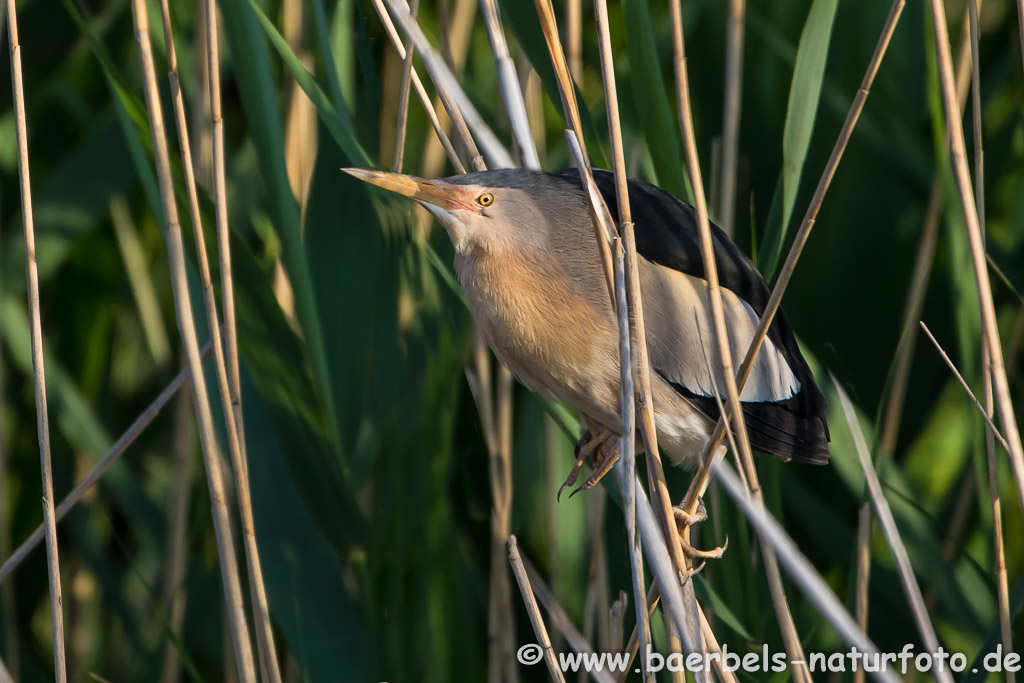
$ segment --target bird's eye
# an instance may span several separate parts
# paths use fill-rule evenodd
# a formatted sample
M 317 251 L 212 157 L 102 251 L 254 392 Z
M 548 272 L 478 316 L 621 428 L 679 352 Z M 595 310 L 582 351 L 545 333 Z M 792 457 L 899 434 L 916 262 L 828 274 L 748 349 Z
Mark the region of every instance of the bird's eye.
M 483 207 L 488 207 L 494 203 L 494 196 L 490 193 L 485 192 L 477 198 L 477 202 Z

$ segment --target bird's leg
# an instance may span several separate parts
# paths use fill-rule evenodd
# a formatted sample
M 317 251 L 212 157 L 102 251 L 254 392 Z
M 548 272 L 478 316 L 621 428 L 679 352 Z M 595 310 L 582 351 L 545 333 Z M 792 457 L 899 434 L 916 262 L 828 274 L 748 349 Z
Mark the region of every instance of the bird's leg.
M 594 453 L 595 462 L 594 469 L 590 476 L 584 483 L 570 494 L 570 498 L 580 491 L 585 491 L 594 487 L 613 467 L 620 457 L 620 440 L 617 438 L 608 438 L 600 444 L 599 448 Z M 597 459 L 598 454 L 604 454 L 599 462 Z
M 728 545 L 728 540 L 721 546 L 708 550 L 701 550 L 690 545 L 686 539 L 688 535 L 686 531 L 691 527 L 707 519 L 707 513 L 702 498 L 698 498 L 698 508 L 694 514 L 690 514 L 680 505 L 673 508 L 673 514 L 676 520 L 679 531 L 680 542 L 684 554 L 692 560 L 698 559 L 702 560 L 711 559 L 717 559 L 722 557 Z
M 586 428 L 574 449 L 575 463 L 568 476 L 556 495 L 556 500 L 560 499 L 560 495 L 565 488 L 574 484 L 578 478 L 579 472 L 585 459 L 599 446 L 611 436 L 610 430 L 602 430 L 596 437 L 590 438 L 592 436 L 590 428 Z

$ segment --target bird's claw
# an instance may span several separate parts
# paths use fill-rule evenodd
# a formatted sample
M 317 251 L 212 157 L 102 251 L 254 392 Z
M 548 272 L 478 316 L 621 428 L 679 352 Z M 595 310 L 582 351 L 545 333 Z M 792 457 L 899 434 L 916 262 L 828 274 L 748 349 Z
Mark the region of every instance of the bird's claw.
M 699 572 L 707 559 L 718 559 L 722 557 L 728 546 L 728 538 L 722 546 L 706 550 L 696 549 L 686 539 L 689 528 L 706 520 L 708 515 L 702 499 L 698 498 L 698 507 L 692 514 L 680 506 L 673 507 L 673 513 L 680 531 L 680 542 L 684 555 L 691 560 L 701 560 L 701 564 L 690 574 Z
M 560 501 L 560 497 L 564 489 L 574 484 L 578 478 L 579 473 L 586 458 L 599 449 L 611 435 L 610 431 L 604 430 L 595 437 L 588 439 L 591 435 L 590 431 L 586 430 L 574 449 L 575 461 L 574 466 L 556 494 L 556 501 Z M 576 488 L 569 495 L 570 499 L 581 490 L 587 490 L 593 487 L 597 482 L 610 468 L 614 463 L 614 459 L 607 468 L 603 468 L 604 462 L 596 466 L 595 471 L 582 486 Z M 594 477 L 599 473 L 596 479 Z
M 702 560 L 701 567 L 706 559 L 720 559 L 723 555 L 728 546 L 728 537 L 722 545 L 708 550 L 701 550 L 694 547 L 685 540 L 680 537 L 680 542 L 684 555 L 693 560 L 697 559 Z M 699 571 L 700 567 L 694 570 L 694 572 Z
M 619 452 L 617 448 L 613 448 L 606 452 L 605 456 L 600 463 L 596 465 L 594 470 L 585 482 L 570 493 L 569 500 L 578 493 L 582 491 L 586 491 L 596 486 L 599 482 L 614 466 L 619 459 Z

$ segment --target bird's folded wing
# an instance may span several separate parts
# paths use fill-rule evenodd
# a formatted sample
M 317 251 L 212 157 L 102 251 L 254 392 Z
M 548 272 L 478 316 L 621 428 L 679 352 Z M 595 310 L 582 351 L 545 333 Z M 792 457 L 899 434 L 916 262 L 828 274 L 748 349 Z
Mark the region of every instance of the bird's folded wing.
M 706 280 L 639 258 L 646 335 L 651 364 L 668 380 L 699 396 L 710 397 L 726 395 L 726 387 L 712 321 L 709 289 Z M 759 352 L 750 376 L 741 393 L 741 400 L 745 402 L 777 402 L 791 398 L 800 391 L 801 384 L 781 352 L 770 339 L 766 339 Z M 722 288 L 723 309 L 735 371 L 744 357 L 757 326 L 758 318 L 751 306 L 730 290 Z

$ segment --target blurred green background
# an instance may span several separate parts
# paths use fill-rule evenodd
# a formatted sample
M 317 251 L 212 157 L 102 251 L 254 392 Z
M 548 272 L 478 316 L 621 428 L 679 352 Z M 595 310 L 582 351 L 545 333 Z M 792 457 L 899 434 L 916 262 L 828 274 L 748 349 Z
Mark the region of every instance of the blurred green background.
M 248 449 L 258 539 L 286 681 L 481 680 L 486 676 L 490 496 L 487 453 L 464 370 L 473 344 L 469 312 L 445 278 L 452 251 L 446 237 L 407 204 L 367 189 L 338 168 L 392 163 L 401 65 L 369 0 L 220 0 L 228 192 Z M 59 500 L 182 367 L 131 13 L 127 0 L 23 0 L 18 7 L 26 93 L 56 493 Z M 981 395 L 980 322 L 967 243 L 947 161 L 928 3 L 909 1 L 783 304 L 825 387 L 831 371 L 861 407 L 867 434 L 881 434 L 910 284 L 934 182 L 939 182 L 942 209 L 922 316 Z M 232 668 L 208 496 L 189 397 L 176 397 L 59 528 L 69 669 L 73 681 L 227 680 Z M 876 43 L 890 3 L 824 0 L 748 0 L 734 238 L 771 276 L 773 255 L 798 226 Z M 891 454 L 877 448 L 878 467 L 944 646 L 973 658 L 998 631 L 982 420 L 927 341 L 915 336 L 906 400 Z M 1020 372 L 1024 277 L 1024 83 L 1015 4 L 987 0 L 981 10 L 981 74 L 988 234 L 996 305 L 1017 406 L 1024 405 Z M 0 559 L 41 523 L 40 486 L 11 89 L 0 87 L 0 447 Z M 571 465 L 571 441 L 529 391 L 515 390 L 512 531 L 579 625 L 590 583 L 596 491 L 555 504 L 555 491 Z M 667 2 L 612 1 L 612 36 L 630 173 L 684 194 Z M 769 506 L 851 610 L 856 522 L 865 486 L 830 385 L 833 464 L 823 469 L 758 460 Z M 704 569 L 697 586 L 720 639 L 734 651 L 782 650 L 755 540 L 728 499 L 712 487 L 701 543 L 731 542 L 727 554 Z M 720 169 L 727 2 L 688 0 L 683 5 L 695 128 L 707 186 L 714 199 Z M 0 591 L 0 656 L 19 681 L 53 678 L 46 567 L 40 547 Z M 473 0 L 427 0 L 420 21 L 451 61 L 485 120 L 512 146 L 490 49 Z M 561 110 L 532 2 L 504 0 L 500 5 L 546 169 L 569 166 Z M 200 181 L 208 245 L 215 246 L 202 23 L 193 3 L 172 3 L 172 20 Z M 877 529 L 872 540 L 870 635 L 885 652 L 919 640 L 887 548 Z M 580 84 L 595 161 L 608 140 L 592 11 L 584 2 Z M 1007 458 L 999 453 L 1008 574 L 1017 612 L 1024 594 L 1024 528 Z M 625 531 L 612 488 L 601 528 L 606 601 L 630 590 Z M 412 97 L 405 170 L 446 176 L 426 116 Z M 790 602 L 807 651 L 832 651 L 842 644 L 815 608 L 791 585 Z M 828 54 L 822 81 L 793 67 L 812 3 L 827 18 L 815 36 Z M 166 111 L 170 113 L 158 4 L 150 2 L 150 21 Z M 956 54 L 966 13 L 963 1 L 946 2 Z M 516 646 L 534 639 L 515 588 Z M 674 497 L 682 498 L 689 476 L 675 468 L 667 474 Z M 194 316 L 205 340 L 206 326 L 192 267 Z M 294 79 L 308 68 L 316 107 Z M 543 680 L 543 667 L 523 668 L 522 680 Z M 187 213 L 181 210 L 191 264 L 195 264 Z M 806 125 L 792 124 L 796 107 L 811 112 Z M 804 172 L 782 179 L 787 159 Z M 806 155 L 791 140 L 809 135 Z

